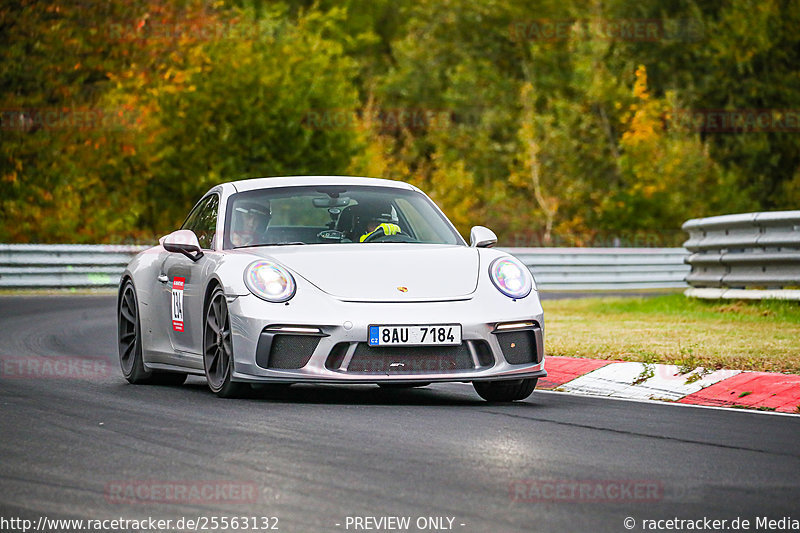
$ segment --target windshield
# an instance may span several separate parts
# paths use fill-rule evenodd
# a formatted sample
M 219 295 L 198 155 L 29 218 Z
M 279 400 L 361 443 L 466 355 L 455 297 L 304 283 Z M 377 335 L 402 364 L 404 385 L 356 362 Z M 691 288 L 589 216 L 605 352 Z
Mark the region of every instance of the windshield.
M 425 195 L 412 190 L 384 187 L 356 186 L 311 186 L 261 189 L 234 194 L 229 199 L 226 215 L 224 249 L 257 246 L 303 244 L 323 244 L 389 242 L 464 245 L 463 241 L 441 213 Z

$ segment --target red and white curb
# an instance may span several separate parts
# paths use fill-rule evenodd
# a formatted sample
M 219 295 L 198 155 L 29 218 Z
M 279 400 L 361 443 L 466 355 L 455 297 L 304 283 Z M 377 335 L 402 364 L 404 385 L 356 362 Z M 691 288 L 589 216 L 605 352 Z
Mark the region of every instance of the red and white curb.
M 546 360 L 547 378 L 540 378 L 538 388 L 551 389 L 578 394 L 645 400 L 662 400 L 688 404 L 712 406 L 744 407 L 790 413 L 800 413 L 800 375 L 732 370 L 709 370 L 697 368 L 689 372 L 673 365 L 613 361 L 567 357 L 548 356 Z

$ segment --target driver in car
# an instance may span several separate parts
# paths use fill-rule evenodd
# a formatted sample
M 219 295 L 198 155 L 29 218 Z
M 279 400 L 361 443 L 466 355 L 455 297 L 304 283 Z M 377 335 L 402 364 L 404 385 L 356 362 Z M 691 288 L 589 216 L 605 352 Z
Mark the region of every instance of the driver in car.
M 234 217 L 233 230 L 231 233 L 231 241 L 234 247 L 240 247 L 254 245 L 263 243 L 264 233 L 271 219 L 271 208 L 269 203 L 263 204 L 248 202 L 239 204 L 234 209 Z
M 389 236 L 401 233 L 401 227 L 394 222 L 391 205 L 374 205 L 372 206 L 365 206 L 365 211 L 362 215 L 367 221 L 365 227 L 365 233 L 360 237 L 359 242 L 364 242 L 373 235 L 381 234 Z

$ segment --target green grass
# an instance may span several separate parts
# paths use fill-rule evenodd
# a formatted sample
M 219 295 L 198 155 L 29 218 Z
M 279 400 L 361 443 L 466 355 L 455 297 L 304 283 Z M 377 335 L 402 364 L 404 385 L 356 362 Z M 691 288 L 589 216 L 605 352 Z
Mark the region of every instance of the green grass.
M 679 294 L 642 298 L 593 298 L 544 301 L 547 353 L 553 355 L 676 364 L 687 370 L 700 366 L 712 369 L 723 368 L 800 373 L 800 303 L 785 301 L 743 301 L 691 299 Z

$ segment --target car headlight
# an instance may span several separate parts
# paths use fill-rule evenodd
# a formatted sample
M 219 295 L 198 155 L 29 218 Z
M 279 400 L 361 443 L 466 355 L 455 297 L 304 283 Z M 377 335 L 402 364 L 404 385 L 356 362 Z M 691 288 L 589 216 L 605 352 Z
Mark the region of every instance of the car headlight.
M 287 301 L 294 296 L 296 289 L 296 284 L 294 279 L 288 270 L 277 264 L 267 261 L 256 261 L 248 266 L 245 272 L 244 279 L 246 285 L 253 294 L 267 301 L 278 303 Z
M 496 259 L 490 264 L 489 271 L 492 282 L 499 291 L 509 297 L 515 299 L 520 299 L 525 297 L 530 293 L 533 288 L 533 279 L 528 269 L 517 260 L 510 258 L 504 257 Z

